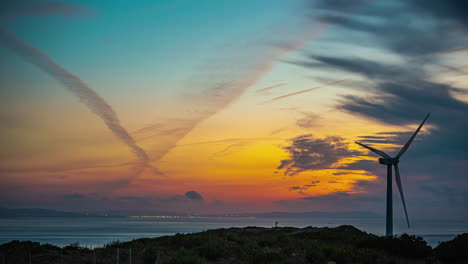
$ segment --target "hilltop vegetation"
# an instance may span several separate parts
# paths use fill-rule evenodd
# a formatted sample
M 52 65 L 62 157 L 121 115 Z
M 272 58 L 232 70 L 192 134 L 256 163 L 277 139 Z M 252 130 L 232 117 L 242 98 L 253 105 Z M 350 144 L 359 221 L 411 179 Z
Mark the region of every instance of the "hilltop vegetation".
M 289 227 L 275 228 L 265 228 L 255 227 L 220 229 L 191 234 L 179 234 L 155 238 L 144 238 L 126 242 L 115 242 L 93 250 L 81 246 L 77 243 L 62 248 L 50 245 L 27 241 L 23 242 L 15 241 L 6 244 L 0 245 L 0 256 L 5 256 L 5 263 L 25 264 L 29 262 L 30 255 L 34 264 L 75 263 L 92 263 L 95 255 L 97 264 L 116 263 L 116 253 L 118 248 L 120 253 L 120 263 L 129 263 L 129 253 L 131 248 L 133 264 L 155 263 L 156 256 L 160 253 L 161 263 L 177 264 L 194 263 L 253 263 L 257 264 L 294 263 L 328 263 L 332 261 L 336 263 L 468 263 L 468 234 L 461 234 L 451 241 L 442 243 L 433 250 L 422 238 L 405 234 L 397 237 L 379 237 L 359 230 L 351 226 L 342 226 L 335 228 L 293 228 Z

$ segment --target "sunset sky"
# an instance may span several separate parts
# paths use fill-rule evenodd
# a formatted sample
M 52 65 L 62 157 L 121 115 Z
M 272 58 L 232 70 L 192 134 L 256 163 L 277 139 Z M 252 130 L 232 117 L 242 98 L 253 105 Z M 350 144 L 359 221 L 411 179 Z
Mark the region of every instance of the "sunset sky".
M 429 111 L 431 116 L 411 147 L 399 163 L 410 218 L 468 218 L 468 4 L 463 0 L 394 0 L 390 1 L 368 0 L 347 1 L 343 0 L 140 0 L 78 0 L 74 1 L 6 0 L 0 5 L 0 207 L 35 207 L 74 211 L 143 210 L 199 213 L 341 211 L 370 211 L 384 215 L 386 167 L 378 164 L 376 155 L 353 143 L 358 140 L 394 154 L 406 141 Z M 394 187 L 395 215 L 403 218 L 401 203 Z

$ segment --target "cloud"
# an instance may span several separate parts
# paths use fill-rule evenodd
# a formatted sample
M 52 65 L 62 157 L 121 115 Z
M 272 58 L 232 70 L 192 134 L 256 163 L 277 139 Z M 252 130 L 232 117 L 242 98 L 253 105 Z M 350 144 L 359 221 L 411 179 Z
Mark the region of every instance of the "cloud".
M 367 0 L 357 0 L 350 2 L 352 1 L 342 0 L 334 0 L 314 1 L 306 0 L 306 7 L 310 8 L 311 9 L 317 9 L 330 10 L 336 12 L 341 12 L 339 13 L 346 12 L 346 14 L 350 10 L 356 9 L 357 7 L 361 7 L 366 4 L 372 1 Z
M 468 11 L 468 3 L 463 0 L 448 0 L 444 1 L 432 0 L 412 0 L 408 2 L 410 2 L 415 10 L 424 12 L 432 16 L 437 16 L 439 19 L 455 21 L 467 27 L 468 27 L 468 19 L 466 15 Z
M 240 142 L 232 144 L 226 147 L 222 150 L 217 152 L 212 155 L 214 157 L 221 157 L 226 156 L 231 154 L 235 151 L 245 147 L 249 145 L 252 142 L 246 141 L 240 141 Z
M 293 64 L 309 69 L 337 70 L 346 73 L 359 74 L 369 85 L 365 95 L 340 95 L 335 108 L 355 116 L 360 116 L 384 124 L 401 127 L 400 131 L 386 131 L 371 135 L 364 134 L 358 138 L 368 143 L 399 145 L 407 141 L 410 135 L 428 112 L 432 114 L 421 133 L 400 162 L 400 169 L 409 203 L 410 215 L 427 216 L 434 218 L 438 215 L 465 216 L 468 181 L 464 172 L 468 170 L 468 138 L 465 134 L 468 127 L 468 103 L 457 97 L 459 93 L 467 93 L 462 88 L 449 83 L 437 82 L 432 79 L 434 68 L 441 66 L 455 70 L 457 66 L 444 66 L 448 61 L 441 56 L 456 54 L 465 55 L 467 39 L 466 34 L 466 16 L 460 16 L 459 12 L 466 12 L 466 4 L 459 3 L 458 10 L 454 9 L 458 1 L 393 1 L 389 3 L 377 2 L 366 9 L 361 17 L 341 17 L 339 8 L 332 4 L 340 1 L 318 1 L 327 5 L 321 19 L 340 25 L 342 37 L 348 39 L 357 32 L 365 34 L 367 43 L 382 54 L 396 56 L 406 63 L 401 64 L 383 60 L 345 52 L 332 56 L 308 54 L 302 59 L 294 60 Z M 362 160 L 349 164 L 345 164 L 336 169 L 353 170 L 361 169 L 376 175 L 385 175 L 384 167 L 371 160 Z M 367 181 L 354 182 L 354 190 L 360 192 L 372 192 L 380 188 Z M 311 201 L 323 202 L 319 199 L 327 200 L 330 206 L 338 204 L 348 195 L 338 194 L 327 198 L 310 198 Z M 349 194 L 347 201 L 353 206 L 353 195 Z M 426 204 L 431 204 L 431 210 L 423 210 Z M 375 194 L 364 194 L 370 198 Z M 410 21 L 420 21 L 420 23 L 410 23 Z
M 314 196 L 307 196 L 296 199 L 275 201 L 275 204 L 290 211 L 300 211 L 304 212 L 311 211 L 322 211 L 326 212 L 335 211 L 335 212 L 342 211 L 349 211 L 356 208 L 360 210 L 367 210 L 377 212 L 379 207 L 384 204 L 384 196 L 375 196 L 367 194 L 354 194 L 342 191 L 324 195 Z
M 295 186 L 291 186 L 293 187 L 289 187 L 289 190 L 293 191 L 298 190 L 304 190 L 309 189 L 307 187 Z
M 398 145 L 398 147 L 392 147 L 390 151 L 398 151 L 408 140 L 415 131 L 393 131 L 391 132 L 379 132 L 374 135 L 376 136 L 359 136 L 358 139 L 359 142 L 366 143 L 369 145 L 375 144 L 392 145 Z M 427 139 L 428 134 L 424 132 L 419 132 L 417 137 L 414 140 L 414 142 L 421 142 Z
M 428 184 L 424 184 L 421 186 L 421 190 L 428 193 L 435 198 L 438 199 L 446 200 L 450 206 L 456 206 L 465 205 L 468 201 L 468 190 L 463 191 L 445 184 L 440 185 Z
M 179 140 L 183 138 L 200 123 L 209 118 L 233 103 L 250 87 L 254 85 L 272 70 L 278 59 L 301 48 L 306 44 L 320 36 L 328 27 L 327 23 L 320 23 L 307 21 L 304 29 L 296 30 L 283 30 L 280 38 L 268 31 L 268 37 L 252 38 L 245 37 L 246 41 L 244 45 L 220 52 L 216 58 L 208 62 L 208 67 L 198 75 L 188 81 L 186 86 L 198 91 L 182 95 L 181 103 L 186 109 L 176 109 L 183 113 L 183 119 L 178 119 L 175 123 L 171 120 L 161 123 L 163 127 L 172 128 L 180 128 L 180 133 L 164 138 L 164 144 L 154 146 L 151 153 L 155 160 L 159 160 L 175 146 Z M 309 17 L 310 13 L 301 9 L 301 16 Z M 279 87 L 279 86 L 263 88 L 268 90 Z M 247 51 L 244 46 L 250 47 Z M 240 41 L 236 38 L 235 43 Z M 157 130 L 163 129 L 158 126 Z M 282 29 L 285 27 L 283 22 Z
M 304 68 L 358 74 L 366 79 L 367 96 L 348 95 L 340 97 L 336 108 L 351 114 L 373 119 L 379 122 L 401 126 L 404 131 L 391 131 L 370 135 L 363 134 L 360 138 L 370 143 L 383 143 L 400 144 L 406 142 L 413 129 L 404 126 L 418 124 L 429 110 L 434 113 L 425 129 L 425 133 L 419 135 L 411 148 L 405 156 L 400 167 L 404 180 L 409 183 L 404 189 L 414 189 L 413 184 L 430 179 L 447 179 L 451 186 L 458 184 L 458 197 L 462 197 L 463 191 L 466 181 L 460 177 L 468 164 L 464 158 L 466 154 L 467 140 L 462 132 L 468 127 L 462 116 L 466 115 L 464 102 L 456 98 L 453 94 L 463 90 L 452 85 L 436 83 L 429 80 L 434 74 L 429 72 L 430 66 L 441 64 L 439 57 L 445 55 L 464 52 L 467 38 L 458 29 L 463 26 L 459 19 L 448 18 L 442 21 L 427 17 L 427 11 L 417 10 L 411 1 L 395 1 L 391 3 L 373 2 L 361 12 L 360 16 L 348 17 L 341 15 L 349 2 L 337 1 L 315 1 L 313 6 L 322 9 L 322 21 L 337 24 L 343 38 L 353 39 L 350 34 L 361 33 L 367 45 L 377 47 L 381 53 L 388 53 L 400 57 L 405 63 L 386 62 L 378 61 L 368 57 L 364 58 L 361 54 L 334 54 L 334 56 L 307 54 L 304 59 L 298 59 L 288 62 Z M 303 201 L 286 201 L 284 205 L 305 208 L 319 207 L 318 202 L 336 208 L 340 201 L 349 200 L 350 206 L 364 206 L 362 198 L 354 199 L 354 194 L 338 193 L 324 198 L 310 198 L 310 204 Z M 385 175 L 384 168 L 374 161 L 363 160 L 343 165 L 336 169 L 351 170 L 363 170 L 376 175 Z M 376 189 L 369 181 L 358 181 L 353 184 L 353 190 L 363 192 Z M 426 197 L 417 200 L 418 192 L 411 192 L 412 203 L 421 205 Z M 419 18 L 422 23 L 408 23 Z M 372 194 L 361 194 L 365 197 L 372 197 Z M 454 142 L 460 142 L 457 147 Z M 437 210 L 441 212 L 442 205 Z
M 286 83 L 282 83 L 278 84 L 264 88 L 256 90 L 257 95 L 258 94 L 262 94 L 270 91 L 273 89 L 285 86 L 288 84 Z
M 287 47 L 264 47 L 260 50 L 256 50 L 256 54 L 252 56 L 252 52 L 247 52 L 243 55 L 237 54 L 231 57 L 223 58 L 225 61 L 214 62 L 218 67 L 211 66 L 207 71 L 202 73 L 189 82 L 188 86 L 192 87 L 199 92 L 185 94 L 182 96 L 180 104 L 184 106 L 184 109 L 177 109 L 178 112 L 183 112 L 183 119 L 168 120 L 161 123 L 163 128 L 157 126 L 157 131 L 163 129 L 177 129 L 179 133 L 164 137 L 165 144 L 155 146 L 152 151 L 152 156 L 157 160 L 161 158 L 168 152 L 175 147 L 178 141 L 183 138 L 200 123 L 205 120 L 214 115 L 237 100 L 248 88 L 252 86 L 274 67 L 273 66 L 277 59 L 286 54 L 295 50 L 305 44 L 306 40 L 299 41 L 295 38 L 292 39 Z M 237 63 L 243 67 L 232 69 L 231 65 L 236 65 Z M 150 129 L 146 129 L 146 133 L 152 133 Z M 251 43 L 254 47 L 259 43 Z M 156 136 L 154 139 L 161 139 Z
M 376 89 L 376 93 L 373 97 L 363 98 L 349 95 L 344 97 L 337 107 L 347 112 L 358 114 L 378 120 L 387 123 L 396 125 L 417 124 L 424 116 L 425 112 L 431 111 L 433 114 L 428 124 L 434 128 L 430 128 L 430 135 L 426 135 L 426 142 L 431 142 L 426 144 L 421 144 L 419 154 L 426 156 L 431 154 L 436 155 L 441 155 L 452 158 L 457 159 L 464 157 L 467 153 L 468 141 L 463 132 L 468 125 L 465 117 L 468 113 L 468 104 L 455 98 L 451 93 L 452 87 L 447 85 L 427 82 L 422 80 L 415 79 L 410 83 L 401 84 L 399 83 L 385 82 L 377 84 Z
M 303 90 L 296 92 L 291 93 L 281 96 L 276 97 L 266 102 L 271 102 L 284 99 L 289 97 L 305 93 L 317 90 L 324 87 L 337 85 L 343 83 L 350 81 L 350 79 L 343 79 L 341 80 L 335 81 L 327 83 L 311 88 Z
M 362 17 L 353 17 L 345 16 L 340 12 L 341 8 L 337 5 L 331 5 L 327 0 L 319 1 L 319 2 L 328 6 L 323 9 L 322 20 L 329 23 L 333 23 L 345 29 L 369 34 L 374 39 L 370 43 L 375 42 L 391 51 L 408 56 L 418 56 L 426 54 L 439 52 L 456 47 L 465 43 L 459 33 L 453 36 L 445 37 L 441 42 L 441 37 L 446 36 L 458 28 L 466 28 L 466 20 L 455 17 L 448 17 L 444 15 L 437 6 L 436 1 L 429 1 L 428 5 L 421 9 L 423 1 L 402 1 L 397 0 L 390 3 L 386 3 L 381 1 L 373 1 L 366 9 L 361 12 Z M 453 10 L 453 5 L 455 1 L 447 1 L 447 4 L 440 4 L 440 8 L 448 7 Z M 422 23 L 410 23 L 416 19 Z M 436 13 L 438 17 L 433 17 Z
M 198 191 L 188 191 L 184 194 L 160 195 L 113 195 L 94 192 L 84 193 L 73 192 L 60 195 L 52 194 L 42 194 L 40 195 L 34 194 L 30 197 L 17 197 L 18 200 L 10 201 L 6 199 L 1 199 L 0 206 L 5 206 L 7 205 L 17 207 L 32 207 L 71 211 L 83 211 L 81 210 L 92 211 L 107 212 L 118 211 L 126 214 L 134 212 L 135 214 L 146 213 L 150 214 L 159 212 L 178 213 L 192 213 L 213 212 L 213 209 L 223 207 L 222 201 L 206 202 L 203 196 Z
M 134 139 L 121 124 L 117 115 L 110 105 L 96 92 L 89 87 L 81 80 L 56 63 L 48 56 L 39 50 L 10 33 L 5 29 L 0 27 L 0 43 L 16 54 L 46 73 L 63 85 L 83 103 L 88 109 L 99 117 L 113 134 L 122 142 L 128 146 L 138 159 L 137 165 L 135 169 L 136 176 L 146 168 L 152 168 L 155 173 L 162 174 L 150 166 L 150 159 L 146 152 L 136 143 Z
M 299 191 L 299 193 L 304 194 L 304 192 L 302 191 L 309 189 L 309 188 L 317 186 L 318 182 L 319 184 L 320 182 L 318 179 L 317 181 L 313 181 L 309 184 L 307 184 L 300 186 L 294 186 L 287 188 L 291 191 Z
M 274 201 L 274 203 L 284 210 L 295 212 L 322 211 L 328 212 L 332 211 L 337 212 L 349 211 L 357 208 L 361 211 L 369 211 L 374 212 L 380 215 L 385 215 L 385 188 L 380 188 L 372 193 L 365 192 L 355 193 L 340 191 L 324 195 L 308 196 L 295 199 Z M 411 221 L 420 220 L 466 220 L 468 216 L 466 213 L 466 203 L 468 200 L 468 190 L 457 192 L 454 198 L 455 204 L 450 204 L 450 200 L 445 196 L 435 196 L 430 192 L 423 191 L 430 195 L 421 195 L 421 193 L 409 193 L 411 198 L 407 202 L 409 212 Z M 394 202 L 395 212 L 394 218 L 395 222 L 404 225 L 405 222 L 403 209 L 400 203 Z M 380 186 L 372 186 L 374 189 Z M 369 185 L 374 183 L 367 182 Z M 418 226 L 417 221 L 414 225 Z M 382 221 L 385 217 L 381 217 Z M 386 184 L 381 184 L 382 187 Z
M 343 141 L 343 138 L 337 137 L 327 137 L 322 139 L 314 138 L 312 134 L 307 134 L 290 139 L 291 145 L 283 148 L 290 154 L 288 158 L 281 161 L 281 164 L 276 168 L 279 170 L 284 170 L 284 176 L 293 176 L 307 170 L 315 170 L 328 169 L 333 164 L 344 158 L 350 157 L 358 154 L 358 153 L 349 149 L 348 144 Z
M 320 116 L 314 113 L 303 113 L 304 116 L 296 121 L 296 125 L 299 127 L 306 129 L 308 129 L 313 128 L 317 126 L 317 123 L 320 118 Z
M 73 193 L 71 194 L 65 194 L 64 193 L 63 198 L 68 199 L 80 199 L 85 198 L 85 195 L 77 193 Z
M 176 109 L 183 112 L 183 118 L 162 122 L 155 130 L 178 128 L 178 133 L 163 138 L 159 138 L 162 144 L 155 144 L 151 152 L 153 159 L 158 160 L 165 156 L 177 143 L 195 128 L 199 124 L 233 103 L 250 87 L 254 85 L 272 70 L 276 61 L 284 56 L 301 48 L 306 44 L 320 36 L 328 27 L 328 23 L 313 21 L 308 21 L 304 29 L 298 30 L 288 30 L 282 33 L 281 38 L 277 38 L 269 31 L 268 38 L 254 39 L 244 38 L 248 40 L 243 46 L 221 52 L 216 59 L 209 61 L 207 69 L 187 82 L 187 86 L 199 92 L 184 94 L 180 104 L 185 106 L 184 110 Z M 361 2 L 346 10 L 345 15 L 349 16 L 366 2 Z M 309 18 L 314 9 L 299 9 L 300 15 Z M 150 127 L 155 124 L 145 127 L 146 133 L 151 133 Z M 342 81 L 337 81 L 323 86 L 338 84 Z M 274 43 L 274 45 L 265 45 L 265 42 Z M 283 98 L 275 98 L 271 101 L 282 99 Z M 249 50 L 245 50 L 245 46 L 249 46 Z M 280 86 L 264 88 L 272 89 Z M 158 136 L 152 139 L 158 140 Z M 314 90 L 318 87 L 307 90 Z M 308 91 L 300 91 L 303 93 Z
M 320 56 L 308 54 L 304 60 L 299 60 L 293 63 L 308 68 L 338 69 L 344 72 L 360 74 L 372 85 L 366 96 L 346 95 L 339 98 L 336 108 L 351 114 L 373 119 L 379 122 L 403 127 L 420 123 L 427 111 L 433 113 L 425 128 L 426 134 L 418 134 L 417 141 L 424 140 L 424 144 L 415 143 L 405 156 L 405 160 L 412 161 L 416 164 L 425 164 L 425 166 L 412 165 L 411 172 L 427 173 L 435 177 L 461 177 L 458 172 L 467 169 L 464 162 L 468 149 L 468 139 L 463 133 L 468 125 L 466 117 L 468 113 L 468 104 L 455 96 L 456 92 L 465 90 L 449 84 L 437 83 L 428 79 L 432 75 L 430 66 L 441 64 L 439 55 L 457 52 L 465 52 L 464 48 L 456 48 L 467 42 L 466 34 L 450 33 L 455 28 L 466 28 L 466 18 L 456 15 L 466 10 L 466 4 L 462 4 L 458 1 L 428 1 L 426 6 L 426 1 L 396 1 L 392 4 L 374 3 L 362 12 L 368 19 L 360 17 L 344 17 L 340 16 L 341 1 L 318 1 L 324 10 L 322 19 L 327 20 L 334 16 L 334 23 L 346 30 L 341 32 L 345 38 L 350 32 L 358 31 L 369 33 L 369 42 L 383 50 L 397 55 L 407 62 L 418 62 L 418 64 L 410 64 L 396 65 L 344 54 L 339 57 Z M 399 144 L 405 142 L 413 129 L 403 128 L 408 131 L 386 132 L 375 135 L 361 135 L 367 142 L 380 143 L 385 142 Z M 438 165 L 430 165 L 430 160 L 439 160 Z M 411 20 L 420 19 L 422 23 L 407 23 Z M 432 16 L 429 21 L 428 16 Z M 356 166 L 360 164 L 349 165 Z
M 405 70 L 397 67 L 393 67 L 393 65 L 384 65 L 380 63 L 373 61 L 359 58 L 355 57 L 349 58 L 343 58 L 323 56 L 319 56 L 309 55 L 306 61 L 289 61 L 289 63 L 300 66 L 313 69 L 319 68 L 323 68 L 338 69 L 347 72 L 357 73 L 373 79 L 377 79 L 383 77 L 388 77 L 390 76 L 397 77 L 403 74 L 404 75 Z
M 468 113 L 468 104 L 458 100 L 452 96 L 451 87 L 446 85 L 426 82 L 416 79 L 412 81 L 413 85 L 394 83 L 382 83 L 378 84 L 374 95 L 366 98 L 347 95 L 341 100 L 337 107 L 349 113 L 356 114 L 390 124 L 402 126 L 408 124 L 416 124 L 420 122 L 426 112 L 430 111 L 433 113 L 427 124 L 431 128 L 426 128 L 430 134 L 419 136 L 402 161 L 413 164 L 409 169 L 415 173 L 419 172 L 441 179 L 463 177 L 459 172 L 467 169 L 465 161 L 468 153 L 468 141 L 464 132 L 468 124 L 466 117 Z M 406 136 L 397 137 L 381 134 L 389 138 L 379 140 L 399 143 L 402 139 L 407 140 Z
M 185 197 L 191 200 L 198 201 L 204 201 L 204 199 L 202 195 L 195 191 L 188 191 L 185 193 Z
M 378 175 L 382 175 L 381 171 L 382 172 L 384 168 L 384 166 L 379 166 L 379 165 L 376 160 L 360 159 L 362 160 L 358 160 L 351 163 L 342 164 L 342 165 L 335 168 L 341 170 L 345 170 L 347 171 L 339 172 L 332 173 L 336 176 L 347 175 L 352 174 L 349 172 L 355 170 L 358 171 L 362 171 L 362 170 L 366 171 L 371 174 Z M 369 152 L 368 154 L 373 157 L 375 157 L 373 153 Z M 362 155 L 364 154 L 359 154 Z
M 76 4 L 68 2 L 58 1 L 25 0 L 3 0 L 0 6 L 0 21 L 5 20 L 9 20 L 24 16 L 52 16 L 77 17 L 81 17 L 86 16 L 92 13 L 90 8 L 80 4 Z
M 317 196 L 313 196 L 303 197 L 302 199 L 304 200 L 320 202 L 320 201 L 335 200 L 340 200 L 349 198 L 351 195 L 347 192 L 338 192 L 334 193 L 325 195 Z
M 455 39 L 447 42 L 438 42 L 435 37 L 445 35 L 449 31 L 448 27 L 433 29 L 430 34 L 425 33 L 414 26 L 408 26 L 406 19 L 397 19 L 391 18 L 391 14 L 388 13 L 387 22 L 380 25 L 367 24 L 356 21 L 351 21 L 347 19 L 340 21 L 333 18 L 334 22 L 346 28 L 367 33 L 372 37 L 376 37 L 374 41 L 378 43 L 381 47 L 386 47 L 389 51 L 400 53 L 409 56 L 422 56 L 426 54 L 435 53 L 454 48 L 463 44 Z M 412 46 L 409 41 L 413 42 Z M 333 19 L 329 17 L 328 20 Z

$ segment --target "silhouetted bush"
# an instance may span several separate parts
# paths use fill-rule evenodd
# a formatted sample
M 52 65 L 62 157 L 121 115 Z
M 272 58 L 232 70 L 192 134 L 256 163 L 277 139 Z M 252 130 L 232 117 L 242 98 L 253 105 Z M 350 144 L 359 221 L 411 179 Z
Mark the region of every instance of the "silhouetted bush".
M 109 248 L 118 248 L 122 246 L 122 242 L 118 240 L 113 240 L 115 241 L 112 241 L 104 245 L 104 247 Z
M 468 263 L 468 233 L 464 233 L 459 235 L 452 240 L 440 243 L 435 249 L 435 253 L 438 258 L 445 263 Z
M 354 263 L 367 264 L 380 263 L 383 258 L 381 253 L 375 250 L 363 248 L 356 248 L 348 245 L 323 243 L 319 241 L 313 240 L 315 241 L 308 241 L 304 244 L 305 250 L 305 258 L 308 263 L 316 264 L 321 263 L 326 263 L 330 261 L 333 261 L 337 263 Z
M 316 264 L 322 263 L 326 263 L 327 258 L 326 257 L 324 251 L 322 250 L 323 248 L 320 242 L 314 240 L 310 241 L 310 240 L 304 242 L 305 256 L 307 263 Z
M 229 248 L 223 240 L 211 238 L 206 241 L 206 242 L 202 243 L 198 249 L 199 254 L 209 260 L 216 260 L 225 256 L 229 254 Z
M 390 237 L 376 237 L 373 239 L 361 241 L 357 247 L 364 248 L 368 248 L 377 249 L 388 252 L 389 254 L 401 257 L 408 258 L 426 258 L 431 256 L 432 252 L 431 247 L 427 245 L 426 241 L 424 241 L 422 237 L 412 235 L 404 234 L 400 236 Z
M 298 263 L 288 256 L 281 254 L 280 250 L 276 249 L 266 248 L 258 248 L 258 249 L 251 251 L 247 258 L 248 262 L 248 263 L 265 264 L 270 264 L 291 263 Z
M 83 248 L 78 241 L 74 242 L 73 242 L 63 248 L 65 250 L 78 250 Z
M 184 248 L 180 248 L 177 252 L 175 256 L 169 261 L 169 264 L 201 264 L 205 262 L 197 255 L 192 251 Z

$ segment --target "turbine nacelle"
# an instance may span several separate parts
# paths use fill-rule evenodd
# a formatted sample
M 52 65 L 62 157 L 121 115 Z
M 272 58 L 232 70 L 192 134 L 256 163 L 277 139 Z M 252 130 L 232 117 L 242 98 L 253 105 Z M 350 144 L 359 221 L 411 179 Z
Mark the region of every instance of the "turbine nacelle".
M 399 163 L 399 159 L 397 158 L 379 158 L 379 162 L 380 164 L 389 165 L 394 165 Z

